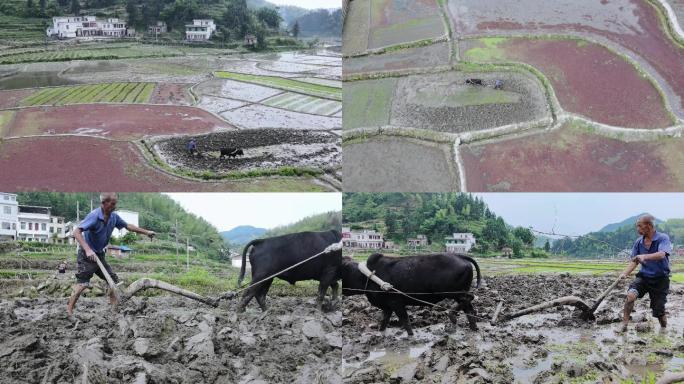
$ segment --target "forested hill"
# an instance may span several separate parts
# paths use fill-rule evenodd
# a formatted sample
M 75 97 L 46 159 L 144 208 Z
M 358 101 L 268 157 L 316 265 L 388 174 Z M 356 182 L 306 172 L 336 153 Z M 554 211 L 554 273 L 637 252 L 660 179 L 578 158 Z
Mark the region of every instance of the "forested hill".
M 205 220 L 184 210 L 180 205 L 168 196 L 154 193 L 119 193 L 117 209 L 136 211 L 139 215 L 139 222 L 140 226 L 157 232 L 160 239 L 169 240 L 173 238 L 173 228 L 177 220 L 181 238 L 189 236 L 191 244 L 213 257 L 218 257 L 220 248 L 224 247 L 223 240 L 216 229 Z M 65 217 L 67 221 L 75 221 L 77 216 L 76 210 L 78 201 L 79 209 L 79 218 L 83 219 L 90 211 L 91 201 L 93 208 L 99 207 L 99 193 L 62 193 L 27 192 L 18 194 L 18 203 L 24 205 L 50 206 L 52 215 Z
M 443 242 L 444 237 L 454 233 L 465 232 L 473 233 L 477 240 L 477 246 L 471 252 L 483 254 L 500 254 L 500 250 L 507 246 L 513 248 L 515 256 L 521 256 L 533 245 L 534 237 L 530 230 L 522 227 L 513 228 L 507 225 L 502 218 L 493 213 L 482 200 L 469 194 L 449 193 L 420 194 L 415 193 L 345 193 L 343 197 L 343 215 L 345 224 L 357 228 L 376 229 L 382 232 L 387 239 L 403 244 L 406 239 L 421 234 L 427 235 L 429 239 Z
M 621 250 L 630 250 L 638 236 L 634 225 L 635 217 L 626 220 L 628 223 L 613 231 L 602 231 L 589 233 L 576 239 L 560 239 L 555 241 L 551 249 L 553 253 L 582 258 L 585 257 L 600 257 L 615 256 Z M 668 234 L 673 244 L 681 246 L 684 245 L 684 219 L 670 219 L 656 224 L 656 230 Z
M 341 213 L 338 211 L 332 211 L 306 217 L 294 223 L 274 228 L 266 232 L 262 237 L 269 237 L 298 232 L 309 231 L 341 230 Z

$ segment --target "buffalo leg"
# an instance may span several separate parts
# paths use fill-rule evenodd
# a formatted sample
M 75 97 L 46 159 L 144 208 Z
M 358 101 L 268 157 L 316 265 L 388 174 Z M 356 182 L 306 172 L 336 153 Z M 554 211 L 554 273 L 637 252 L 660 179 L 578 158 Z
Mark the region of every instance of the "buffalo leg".
M 458 299 L 459 308 L 463 310 L 467 317 L 469 324 L 470 329 L 474 331 L 478 329 L 476 319 L 477 321 L 476 312 L 472 304 L 472 300 L 474 299 L 473 295 L 469 294 Z
M 337 282 L 335 280 L 336 271 L 337 270 L 333 269 L 328 271 L 324 274 L 321 277 L 319 285 L 317 305 L 318 309 L 322 311 L 326 293 L 328 289 L 328 287 L 332 287 L 332 284 Z
M 383 316 L 379 329 L 381 331 L 385 331 L 390 321 L 391 316 L 393 312 L 391 309 L 382 309 L 383 311 Z
M 258 291 L 258 287 L 252 286 L 251 286 L 247 289 L 246 289 L 238 306 L 237 311 L 238 312 L 244 312 L 247 306 L 251 300 L 255 296 Z
M 411 328 L 409 317 L 405 307 L 406 306 L 400 305 L 394 309 L 394 311 L 397 315 L 399 318 L 400 322 L 400 326 L 404 328 L 409 336 L 413 336 L 412 326 Z
M 339 285 L 337 281 L 334 281 L 331 285 L 332 301 L 337 301 L 338 297 L 339 289 Z
M 258 291 L 255 297 L 261 309 L 265 312 L 267 309 L 266 300 L 266 296 L 268 292 L 273 281 L 273 279 L 270 279 L 260 284 Z

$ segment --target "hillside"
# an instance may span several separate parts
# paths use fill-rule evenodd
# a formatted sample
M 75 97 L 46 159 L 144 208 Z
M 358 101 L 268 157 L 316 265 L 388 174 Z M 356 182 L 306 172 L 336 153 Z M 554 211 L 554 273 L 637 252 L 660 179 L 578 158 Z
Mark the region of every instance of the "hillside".
M 264 228 L 259 228 L 252 226 L 246 225 L 242 225 L 244 226 L 239 226 L 227 231 L 220 232 L 220 234 L 225 241 L 233 247 L 237 247 L 245 244 L 252 240 L 261 236 L 268 230 Z
M 552 253 L 581 258 L 588 257 L 606 257 L 615 256 L 622 250 L 630 250 L 638 236 L 634 226 L 635 217 L 631 217 L 623 221 L 625 224 L 621 227 L 616 229 L 611 232 L 601 231 L 589 233 L 576 239 L 560 239 L 554 242 L 551 249 Z M 673 245 L 678 246 L 684 245 L 684 219 L 668 219 L 670 220 L 658 222 L 656 229 L 669 235 Z
M 620 222 L 616 223 L 609 224 L 600 229 L 598 232 L 613 232 L 625 226 L 630 225 L 634 226 L 638 218 L 647 213 L 640 213 L 642 214 L 632 216 Z M 663 222 L 662 220 L 656 218 L 656 224 L 659 224 Z
M 100 18 L 119 18 L 136 28 L 139 34 L 158 21 L 166 21 L 170 32 L 161 38 L 183 40 L 184 25 L 193 18 L 214 18 L 218 28 L 212 39 L 219 42 L 241 41 L 246 33 L 255 34 L 260 41 L 265 41 L 265 35 L 285 37 L 296 20 L 300 25 L 299 37 L 322 36 L 341 36 L 341 11 L 332 12 L 325 10 L 309 10 L 294 6 L 277 6 L 264 0 L 67 0 L 46 0 L 42 9 L 40 0 L 3 0 L 0 4 L 0 41 L 5 45 L 40 42 L 45 39 L 45 30 L 53 16 L 82 15 L 94 15 Z M 277 9 L 277 12 L 262 12 L 263 9 Z
M 294 223 L 273 228 L 266 232 L 262 237 L 269 237 L 282 235 L 291 233 L 307 231 L 317 231 L 334 230 L 341 231 L 341 224 L 342 220 L 340 211 L 332 211 L 306 217 Z
M 513 228 L 505 223 L 503 219 L 492 212 L 482 200 L 469 194 L 447 193 L 422 194 L 416 193 L 345 193 L 343 197 L 343 211 L 344 223 L 354 228 L 377 229 L 385 235 L 385 239 L 392 240 L 398 244 L 405 244 L 406 239 L 421 234 L 427 235 L 430 240 L 439 239 L 438 242 L 443 242 L 444 237 L 454 233 L 469 232 L 475 235 L 478 243 L 471 252 L 483 255 L 498 255 L 503 247 L 512 247 L 516 256 L 532 255 L 534 236 L 528 229 L 520 227 Z M 535 255 L 542 256 L 536 250 Z
M 223 247 L 223 239 L 215 228 L 205 220 L 185 211 L 182 207 L 168 196 L 152 193 L 119 193 L 118 209 L 135 211 L 139 213 L 139 226 L 156 231 L 160 240 L 170 240 L 174 238 L 174 225 L 178 222 L 180 240 L 190 237 L 190 243 L 199 250 L 206 253 L 213 258 L 219 258 Z M 90 212 L 91 202 L 94 209 L 99 206 L 99 193 L 63 193 L 25 192 L 18 194 L 18 203 L 27 205 L 49 206 L 53 215 L 65 217 L 67 221 L 75 221 L 77 217 L 77 201 L 79 206 L 78 216 L 81 220 Z

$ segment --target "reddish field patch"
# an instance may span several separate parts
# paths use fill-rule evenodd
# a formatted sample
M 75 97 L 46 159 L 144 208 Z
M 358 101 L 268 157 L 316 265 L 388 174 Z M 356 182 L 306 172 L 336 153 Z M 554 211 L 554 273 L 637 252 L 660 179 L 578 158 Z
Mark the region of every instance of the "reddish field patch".
M 602 46 L 578 40 L 519 39 L 515 38 L 501 43 L 494 49 L 507 60 L 520 61 L 531 65 L 543 72 L 549 79 L 563 108 L 568 111 L 580 114 L 598 122 L 611 125 L 638 128 L 661 128 L 670 126 L 674 123 L 666 109 L 661 95 L 652 83 L 640 75 L 630 63 Z
M 188 95 L 187 84 L 181 84 L 159 83 L 155 88 L 150 99 L 150 103 L 155 104 L 191 105 L 192 101 Z
M 467 189 L 474 192 L 487 191 L 569 192 L 680 191 L 684 186 L 684 171 L 680 168 L 684 160 L 684 139 L 672 139 L 649 142 L 625 142 L 589 133 L 585 130 L 568 125 L 559 130 L 486 144 L 463 146 L 461 153 L 466 171 Z
M 450 4 L 450 12 L 459 33 L 466 34 L 498 33 L 511 31 L 564 33 L 570 31 L 587 33 L 602 36 L 626 48 L 639 55 L 652 66 L 669 84 L 673 90 L 680 98 L 680 104 L 684 108 L 684 49 L 675 43 L 665 31 L 655 7 L 644 0 L 620 0 L 602 1 L 594 0 L 570 1 L 522 0 L 520 6 L 503 8 L 506 3 L 499 0 L 465 0 Z M 526 11 L 534 8 L 534 12 Z M 461 12 L 458 7 L 466 11 Z
M 130 191 L 216 191 L 228 189 L 224 183 L 202 183 L 183 180 L 158 171 L 148 165 L 133 143 L 117 142 L 88 137 L 37 137 L 7 140 L 0 144 L 0 169 L 5 170 L 0 180 L 0 189 L 17 191 L 26 190 L 51 190 L 67 192 L 77 192 L 103 190 Z
M 220 128 L 231 128 L 228 124 L 209 113 L 198 108 L 174 106 L 128 105 L 112 105 L 93 104 L 89 105 L 75 105 L 56 107 L 38 107 L 19 110 L 14 119 L 6 129 L 7 136 L 19 136 L 45 134 L 60 134 L 77 133 L 119 139 L 138 139 L 148 135 L 197 134 L 212 132 Z
M 0 91 L 0 109 L 12 108 L 20 105 L 20 101 L 32 94 L 35 91 L 31 89 L 20 89 L 16 90 L 12 90 Z

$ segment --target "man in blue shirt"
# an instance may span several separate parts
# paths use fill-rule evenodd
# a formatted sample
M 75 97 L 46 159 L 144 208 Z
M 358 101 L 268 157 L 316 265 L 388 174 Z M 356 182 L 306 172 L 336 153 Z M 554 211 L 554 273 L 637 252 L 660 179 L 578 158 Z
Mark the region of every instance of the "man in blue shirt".
M 89 213 L 74 231 L 74 236 L 79 245 L 77 260 L 78 266 L 77 283 L 67 305 L 67 312 L 71 317 L 75 305 L 82 292 L 90 286 L 90 280 L 94 274 L 104 280 L 106 280 L 96 261 L 98 257 L 108 273 L 116 284 L 120 281 L 105 259 L 105 250 L 110 240 L 114 228 L 121 229 L 125 228 L 130 231 L 146 235 L 153 239 L 155 232 L 140 228 L 132 224 L 128 224 L 114 211 L 117 204 L 117 195 L 113 193 L 102 193 L 100 196 L 101 206 Z M 116 297 L 110 288 L 109 295 L 112 305 L 116 304 Z
M 637 221 L 637 231 L 641 236 L 635 243 L 632 250 L 632 259 L 624 272 L 619 276 L 623 279 L 630 275 L 637 265 L 641 265 L 640 270 L 637 274 L 635 279 L 629 286 L 624 308 L 622 325 L 620 330 L 623 332 L 627 330 L 628 323 L 637 298 L 642 298 L 648 292 L 652 315 L 658 319 L 662 328 L 666 328 L 667 322 L 665 307 L 669 290 L 669 280 L 670 272 L 669 257 L 672 251 L 672 245 L 668 236 L 655 230 L 655 218 L 648 214 L 640 217 Z

